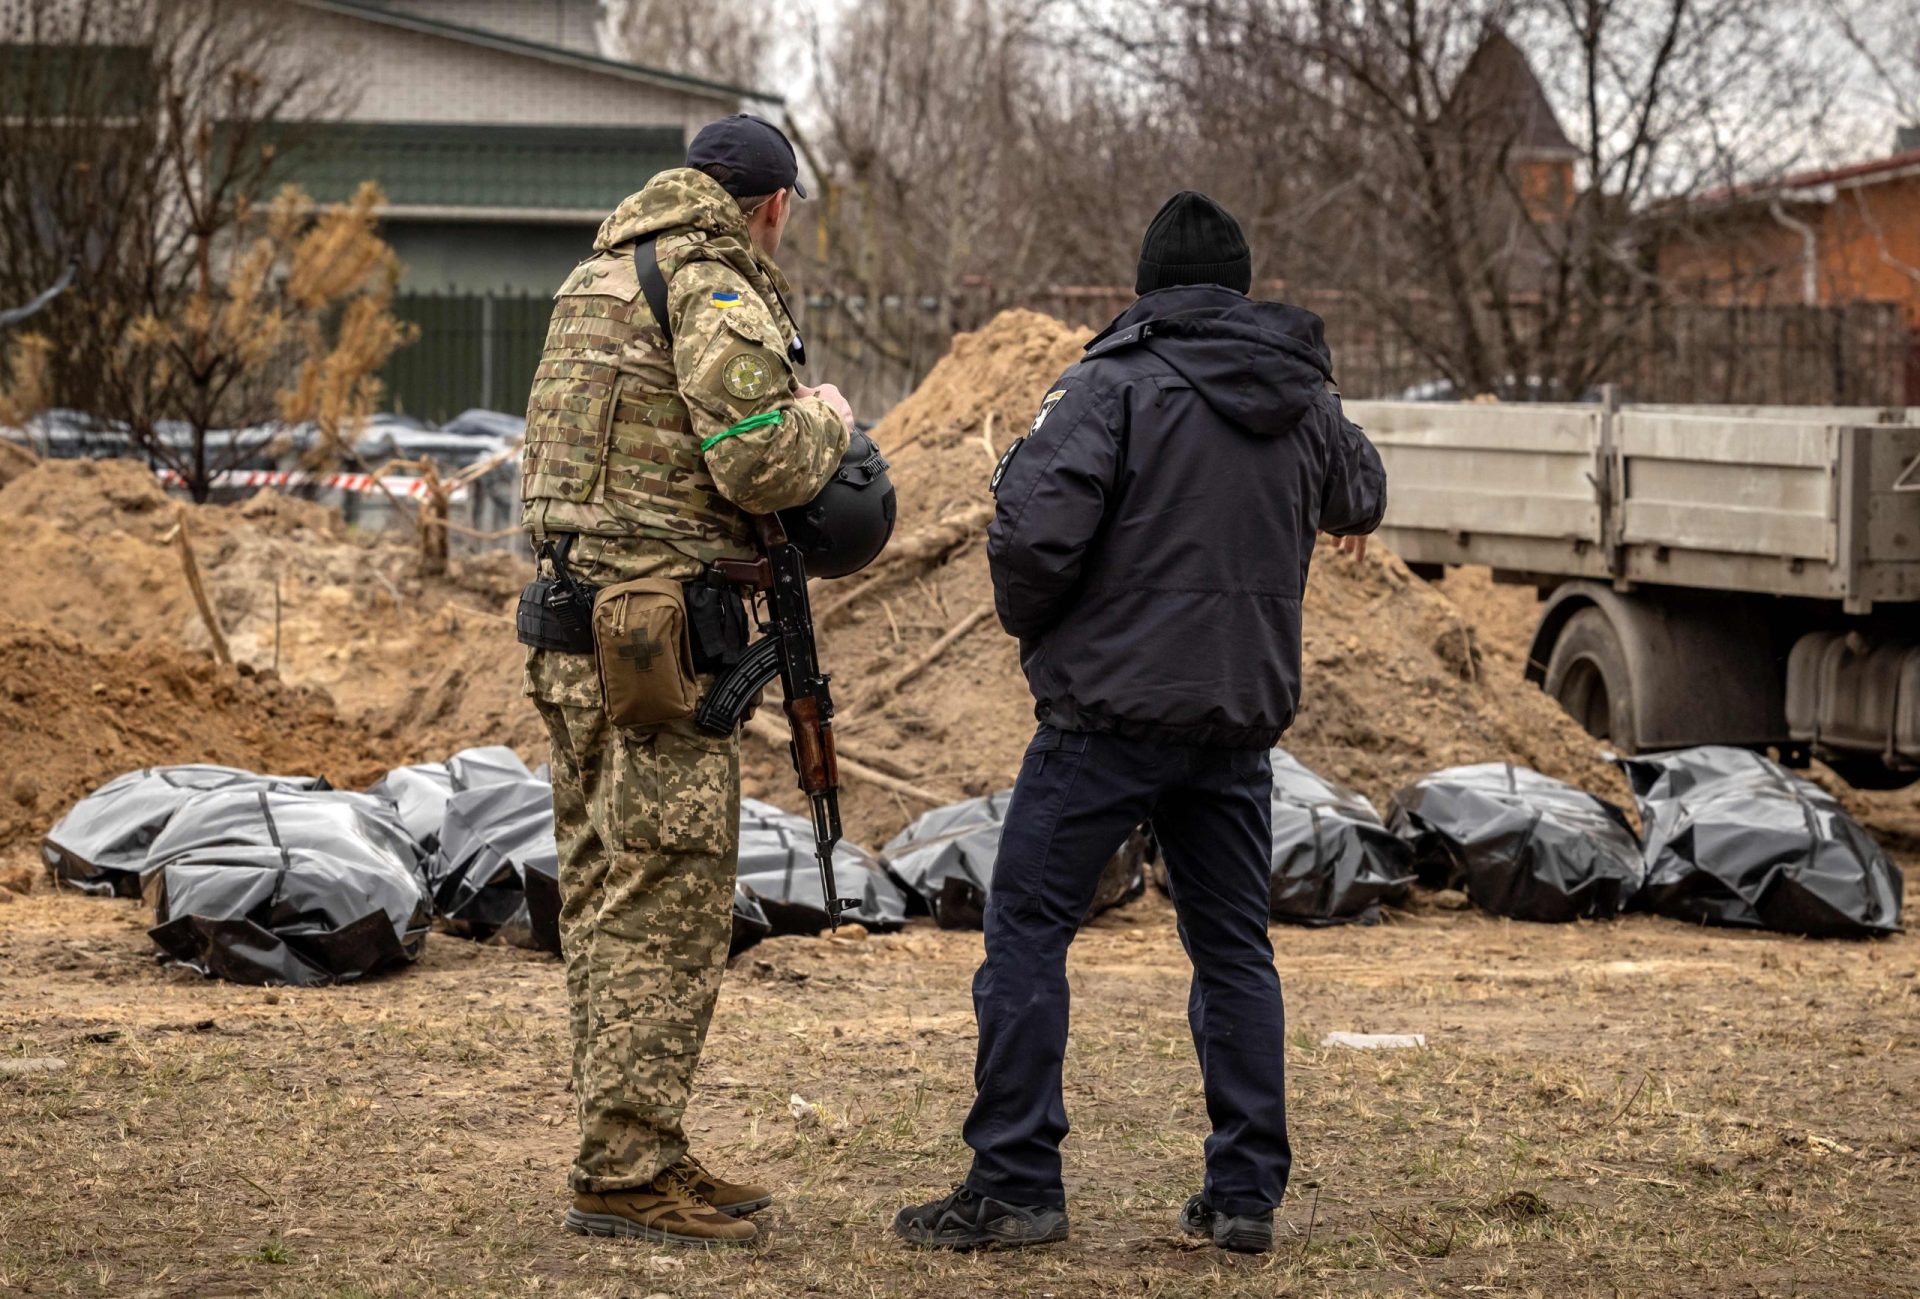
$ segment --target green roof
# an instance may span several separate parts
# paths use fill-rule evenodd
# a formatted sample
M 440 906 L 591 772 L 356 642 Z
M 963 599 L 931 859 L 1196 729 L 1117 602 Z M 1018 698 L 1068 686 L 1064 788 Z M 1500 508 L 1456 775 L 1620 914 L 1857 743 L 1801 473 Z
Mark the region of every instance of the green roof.
M 486 29 L 451 23 L 396 9 L 368 0 L 297 0 L 301 4 L 355 18 L 489 48 L 576 66 L 588 71 L 665 84 L 675 88 L 725 97 L 753 99 L 783 105 L 784 98 L 755 89 L 676 73 L 619 60 L 610 59 Z
M 482 208 L 608 211 L 659 171 L 684 164 L 684 138 L 679 128 L 623 128 L 386 123 L 278 123 L 270 135 L 285 152 L 275 178 L 301 185 L 315 199 L 334 202 L 350 196 L 366 179 L 378 183 L 390 205 Z

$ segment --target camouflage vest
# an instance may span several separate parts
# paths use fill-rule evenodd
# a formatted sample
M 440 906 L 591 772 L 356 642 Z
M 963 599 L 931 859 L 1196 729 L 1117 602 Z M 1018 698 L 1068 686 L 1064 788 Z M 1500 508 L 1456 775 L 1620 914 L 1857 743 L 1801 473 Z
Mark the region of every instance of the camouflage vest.
M 524 523 L 528 530 L 645 538 L 673 543 L 703 559 L 751 551 L 750 519 L 716 490 L 679 390 L 671 351 L 640 290 L 629 243 L 583 260 L 560 289 L 530 394 L 523 461 L 522 494 Z M 705 236 L 663 235 L 656 245 L 663 275 L 670 281 Z M 777 321 L 787 319 L 775 295 L 766 294 Z

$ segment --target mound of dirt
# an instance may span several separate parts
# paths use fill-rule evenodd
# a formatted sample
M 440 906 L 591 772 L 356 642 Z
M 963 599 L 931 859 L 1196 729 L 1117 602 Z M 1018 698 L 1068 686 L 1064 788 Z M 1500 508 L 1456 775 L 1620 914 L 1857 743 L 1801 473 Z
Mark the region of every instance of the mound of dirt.
M 894 547 L 932 525 L 960 518 L 974 518 L 970 539 L 937 566 L 880 562 L 866 574 L 818 586 L 815 610 L 828 610 L 853 588 L 865 593 L 819 627 L 823 661 L 833 675 L 842 752 L 951 799 L 988 793 L 1009 783 L 1033 728 L 1032 707 L 1013 642 L 990 617 L 964 635 L 928 670 L 882 704 L 871 696 L 877 685 L 914 661 L 955 624 L 992 603 L 979 512 L 992 501 L 986 487 L 999 454 L 1028 428 L 1047 385 L 1079 357 L 1088 334 L 1033 311 L 1003 312 L 978 331 L 957 335 L 950 351 L 874 431 L 875 440 L 889 459 L 900 505 Z M 883 843 L 926 806 L 850 778 L 843 784 L 843 814 L 850 837 L 872 844 Z M 751 741 L 742 756 L 747 792 L 777 802 L 794 802 L 794 781 L 785 753 Z
M 4 487 L 10 481 L 35 467 L 39 462 L 39 458 L 32 450 L 0 437 L 0 487 Z
M 384 747 L 362 728 L 340 718 L 325 692 L 286 686 L 269 675 L 218 666 L 206 656 L 156 644 L 125 652 L 98 651 L 46 627 L 0 621 L 0 730 L 12 760 L 0 782 L 0 848 L 35 838 L 82 796 L 115 775 L 143 766 L 208 761 L 275 773 L 323 775 L 339 787 L 359 788 L 375 779 L 390 765 Z
M 1377 546 L 1363 562 L 1325 550 L 1313 566 L 1305 610 L 1304 694 L 1301 712 L 1283 744 L 1310 765 L 1385 802 L 1400 786 L 1434 769 L 1465 762 L 1505 759 L 1540 770 L 1621 802 L 1627 787 L 1590 739 L 1546 697 L 1522 680 L 1519 660 L 1504 646 L 1486 646 L 1461 608 Z M 877 685 L 923 657 L 942 636 L 992 603 L 981 530 L 938 565 L 881 563 L 868 575 L 848 580 L 862 592 L 822 629 L 824 662 L 834 671 L 843 751 L 941 795 L 980 794 L 1010 784 L 1033 728 L 1032 701 L 1019 667 L 1016 647 L 989 612 L 897 693 L 879 698 Z M 881 423 L 874 436 L 891 460 L 900 500 L 899 536 L 989 505 L 989 475 L 999 452 L 1025 430 L 1049 384 L 1077 358 L 1088 335 L 1043 315 L 1007 312 L 976 333 L 961 336 L 922 386 Z M 850 835 L 880 839 L 918 809 L 894 793 L 849 780 L 844 809 Z M 748 752 L 748 772 L 766 796 L 779 800 L 792 784 L 782 756 L 758 744 Z M 816 608 L 830 609 L 850 585 L 830 582 L 816 597 Z
M 525 578 L 520 560 L 496 555 L 481 574 L 468 573 L 472 588 L 465 600 L 450 597 L 412 631 L 412 652 L 382 691 L 378 706 L 351 711 L 379 735 L 422 757 L 413 760 L 436 760 L 471 745 L 506 744 L 534 766 L 548 759 L 548 738 L 536 711 L 521 691 L 525 649 L 516 641 L 511 612 Z M 351 701 L 359 692 L 348 680 L 336 690 L 340 698 Z
M 333 695 L 342 715 L 393 741 L 395 761 L 440 757 L 470 743 L 514 743 L 535 758 L 539 727 L 519 695 L 520 652 L 512 637 L 510 614 L 522 567 L 501 551 L 457 559 L 451 579 L 423 580 L 406 530 L 369 535 L 349 532 L 335 509 L 269 491 L 234 506 L 191 506 L 168 497 L 143 465 L 130 461 L 46 461 L 0 487 L 0 513 L 14 537 L 16 564 L 9 586 L 9 616 L 64 631 L 100 651 L 156 646 L 208 651 L 211 643 L 188 588 L 172 529 L 184 517 L 206 588 L 236 662 Z
M 875 431 L 876 440 L 894 462 L 893 477 L 901 495 L 902 527 L 944 514 L 954 499 L 944 494 L 950 487 L 966 492 L 983 485 L 993 465 L 999 451 L 1027 431 L 1048 385 L 1079 358 L 1090 334 L 1033 311 L 1018 309 L 1003 312 L 978 331 L 956 335 L 950 350 L 912 394 L 891 410 Z M 950 463 L 942 457 L 963 443 L 974 449 L 973 464 Z M 965 471 L 953 482 L 941 477 L 942 470 Z
M 1303 614 L 1303 704 L 1283 744 L 1315 768 L 1358 787 L 1380 803 L 1409 781 L 1441 767 L 1486 761 L 1509 761 L 1562 779 L 1631 809 L 1631 798 L 1623 776 L 1601 757 L 1601 746 L 1523 675 L 1523 663 L 1506 642 L 1489 644 L 1467 611 L 1408 570 L 1396 556 L 1376 546 L 1363 562 L 1323 549 L 1312 568 Z

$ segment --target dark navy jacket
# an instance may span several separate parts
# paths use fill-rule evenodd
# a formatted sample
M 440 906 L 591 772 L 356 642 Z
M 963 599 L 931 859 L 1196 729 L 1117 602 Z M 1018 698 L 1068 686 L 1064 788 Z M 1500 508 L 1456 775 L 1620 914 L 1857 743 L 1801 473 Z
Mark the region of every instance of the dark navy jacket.
M 1050 389 L 1027 437 L 1010 449 L 995 474 L 996 509 L 988 549 L 999 619 L 1017 638 L 1039 718 L 1066 730 L 1103 731 L 1164 742 L 1236 748 L 1269 748 L 1294 719 L 1300 689 L 1301 603 L 1317 529 L 1341 535 L 1372 532 L 1386 509 L 1385 474 L 1375 449 L 1341 411 L 1319 317 L 1300 308 L 1259 301 L 1220 286 L 1176 286 L 1144 295 L 1089 344 L 1085 356 Z

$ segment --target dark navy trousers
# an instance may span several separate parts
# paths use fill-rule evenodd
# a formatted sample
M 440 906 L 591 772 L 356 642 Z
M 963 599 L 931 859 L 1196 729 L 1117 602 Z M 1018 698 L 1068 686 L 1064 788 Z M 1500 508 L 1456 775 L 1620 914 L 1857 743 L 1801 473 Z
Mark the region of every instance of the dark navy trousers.
M 1291 1166 L 1284 1100 L 1284 1014 L 1268 931 L 1272 771 L 1267 751 L 1196 748 L 1056 729 L 1043 723 L 1025 756 L 1008 812 L 985 912 L 986 957 L 972 984 L 979 1031 L 975 1101 L 963 1132 L 976 1156 L 966 1184 L 977 1193 L 1017 1204 L 1065 1207 L 1059 1147 L 1069 1128 L 1062 1097 L 1062 1066 L 1068 1034 L 1067 950 L 1091 902 L 1103 866 L 1137 824 L 1151 820 L 1167 863 L 1180 937 L 1194 968 L 1188 1012 L 1212 1131 L 1205 1144 L 1206 1198 L 1220 1212 L 1254 1215 L 1279 1205 Z

